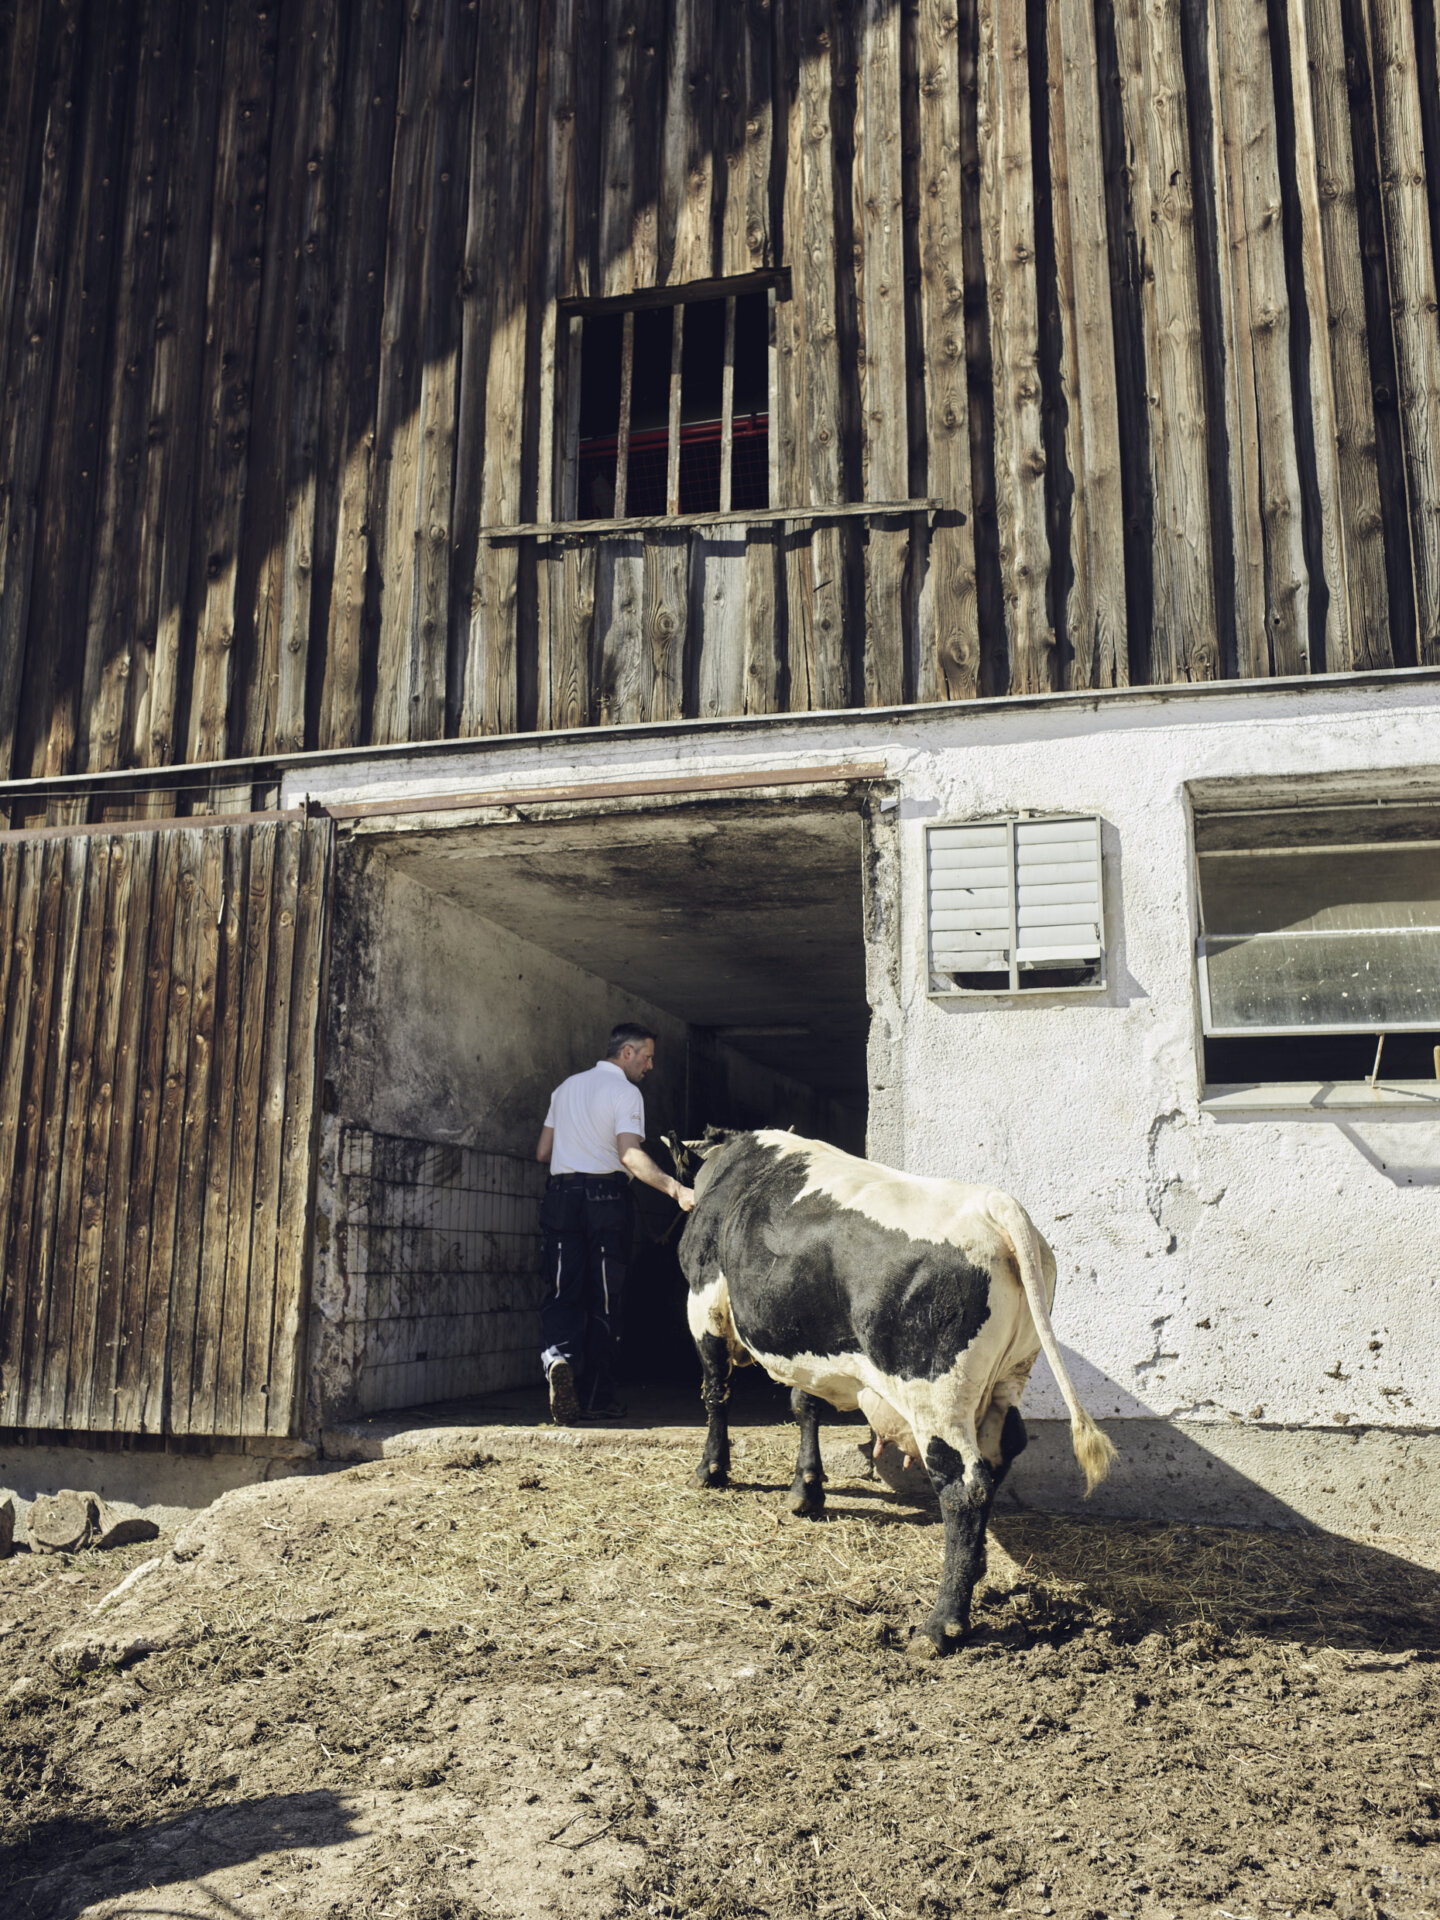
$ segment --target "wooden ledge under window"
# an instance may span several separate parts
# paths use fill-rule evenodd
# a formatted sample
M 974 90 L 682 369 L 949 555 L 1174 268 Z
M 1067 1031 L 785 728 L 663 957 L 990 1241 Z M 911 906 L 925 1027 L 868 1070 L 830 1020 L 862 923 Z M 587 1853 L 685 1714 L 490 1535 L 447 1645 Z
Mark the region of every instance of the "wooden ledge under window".
M 492 543 L 529 539 L 582 541 L 611 536 L 634 537 L 652 533 L 679 532 L 700 529 L 787 524 L 800 526 L 831 523 L 849 519 L 876 519 L 930 515 L 934 524 L 961 525 L 967 516 L 937 499 L 920 498 L 897 501 L 843 503 L 827 506 L 788 507 L 687 514 L 638 516 L 622 518 L 485 526 L 478 531 L 480 540 Z
M 1200 1104 L 1201 1112 L 1225 1116 L 1260 1116 L 1279 1113 L 1385 1112 L 1389 1116 L 1400 1111 L 1422 1113 L 1440 1120 L 1440 1080 L 1385 1080 L 1373 1085 L 1363 1081 L 1218 1085 L 1205 1088 Z

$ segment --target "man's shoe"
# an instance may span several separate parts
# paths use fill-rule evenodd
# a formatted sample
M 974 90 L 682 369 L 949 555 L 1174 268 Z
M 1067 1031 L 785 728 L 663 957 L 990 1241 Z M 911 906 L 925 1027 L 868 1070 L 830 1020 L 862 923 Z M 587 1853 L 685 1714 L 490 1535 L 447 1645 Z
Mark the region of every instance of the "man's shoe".
M 617 1400 L 610 1400 L 598 1404 L 586 1410 L 581 1417 L 586 1420 L 617 1422 L 623 1419 L 628 1413 L 627 1405 Z
M 553 1362 L 547 1375 L 550 1411 L 553 1424 L 561 1426 L 575 1425 L 580 1416 L 580 1405 L 575 1386 L 573 1370 L 570 1364 L 562 1359 Z

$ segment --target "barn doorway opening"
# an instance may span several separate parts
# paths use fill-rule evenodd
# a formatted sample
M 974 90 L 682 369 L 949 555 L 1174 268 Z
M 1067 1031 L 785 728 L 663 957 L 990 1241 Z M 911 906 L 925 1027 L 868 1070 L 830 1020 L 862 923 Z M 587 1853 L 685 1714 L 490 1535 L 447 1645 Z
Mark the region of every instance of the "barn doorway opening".
M 656 1067 L 645 1084 L 647 1146 L 663 1165 L 665 1133 L 694 1138 L 707 1127 L 785 1126 L 863 1153 L 868 1109 L 866 961 L 862 885 L 864 788 L 628 802 L 574 803 L 357 822 L 340 845 L 326 1106 L 337 1215 L 347 1222 L 345 1257 L 355 1267 L 362 1238 L 364 1277 L 322 1270 L 318 1284 L 353 1318 L 364 1299 L 348 1380 L 355 1414 L 538 1385 L 538 1201 L 544 1175 L 532 1158 L 552 1087 L 599 1058 L 613 1023 L 636 1018 L 657 1031 Z M 676 1251 L 681 1223 L 672 1202 L 636 1186 L 637 1237 L 627 1311 L 625 1370 L 632 1388 L 686 1387 L 698 1380 Z

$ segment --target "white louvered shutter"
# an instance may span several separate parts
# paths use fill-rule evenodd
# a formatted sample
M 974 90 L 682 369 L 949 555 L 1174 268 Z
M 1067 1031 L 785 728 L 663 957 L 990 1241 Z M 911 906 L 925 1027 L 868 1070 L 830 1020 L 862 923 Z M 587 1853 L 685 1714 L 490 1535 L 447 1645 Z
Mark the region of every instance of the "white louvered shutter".
M 1096 984 L 1092 968 L 1103 959 L 1100 822 L 1097 817 L 1024 819 L 930 828 L 927 835 L 929 964 L 933 975 L 995 975 L 995 981 L 966 979 L 963 990 L 991 992 L 1021 989 L 1031 973 L 1071 968 L 1086 976 L 1076 984 Z
M 1017 955 L 1020 964 L 1045 966 L 1099 960 L 1101 953 L 1101 862 L 1098 818 L 1020 821 L 1015 824 Z
M 938 972 L 1009 971 L 1011 939 L 1011 833 L 1007 822 L 984 825 L 931 828 L 929 835 L 929 910 L 931 965 Z

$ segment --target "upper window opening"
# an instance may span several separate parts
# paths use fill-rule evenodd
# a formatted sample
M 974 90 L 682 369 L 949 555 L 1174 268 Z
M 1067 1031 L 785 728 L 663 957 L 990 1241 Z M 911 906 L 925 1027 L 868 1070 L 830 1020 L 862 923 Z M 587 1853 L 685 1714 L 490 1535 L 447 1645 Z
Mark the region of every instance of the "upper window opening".
M 763 510 L 769 506 L 769 357 L 772 293 L 764 288 L 743 294 L 615 310 L 592 311 L 571 316 L 571 380 L 578 378 L 578 395 L 571 393 L 572 432 L 567 450 L 564 496 L 567 518 L 608 519 Z

